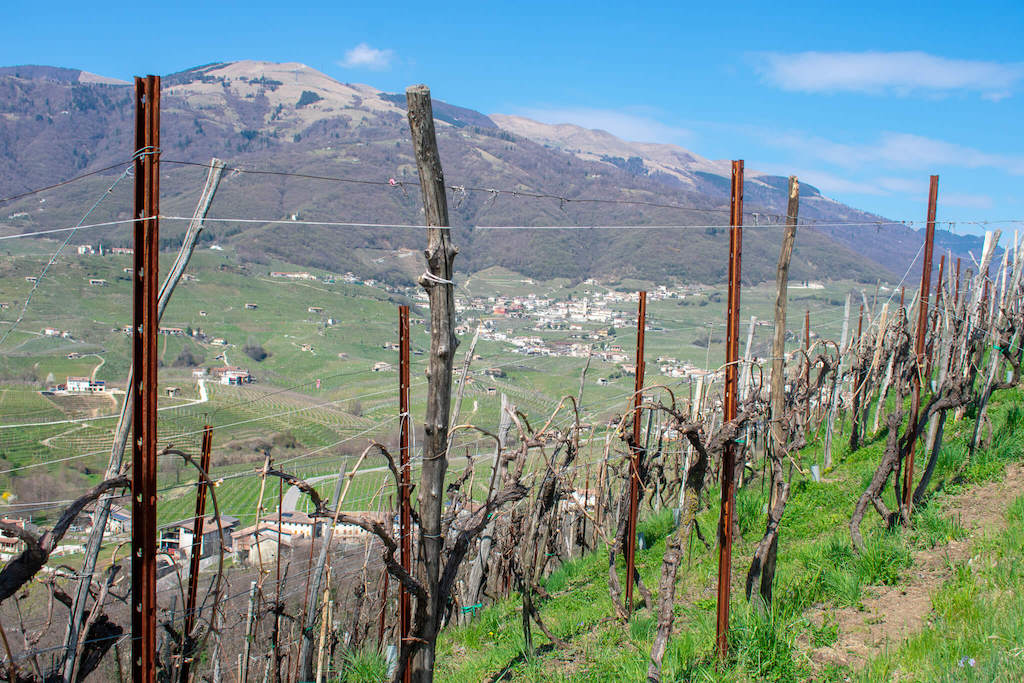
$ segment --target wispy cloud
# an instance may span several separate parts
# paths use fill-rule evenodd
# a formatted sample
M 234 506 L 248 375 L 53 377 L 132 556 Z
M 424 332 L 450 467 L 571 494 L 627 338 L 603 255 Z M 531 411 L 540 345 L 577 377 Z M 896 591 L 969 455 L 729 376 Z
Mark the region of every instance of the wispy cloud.
M 928 179 L 924 176 L 910 178 L 886 176 L 855 179 L 817 168 L 796 168 L 774 164 L 762 165 L 761 170 L 767 173 L 779 175 L 797 174 L 802 183 L 814 186 L 827 196 L 849 196 L 853 195 L 877 197 L 902 197 L 915 201 L 922 200 L 928 193 Z M 989 195 L 960 192 L 949 192 L 941 190 L 939 196 L 941 205 L 945 207 L 951 206 L 974 209 L 991 209 L 994 205 L 994 199 Z
M 759 163 L 758 171 L 771 175 L 787 176 L 796 175 L 802 184 L 807 184 L 815 187 L 827 196 L 842 195 L 868 195 L 877 196 L 888 195 L 889 191 L 879 183 L 874 181 L 861 181 L 816 168 L 803 168 L 786 165 L 769 163 Z
M 554 108 L 534 107 L 517 109 L 514 113 L 548 124 L 572 124 L 586 128 L 603 130 L 628 141 L 652 142 L 680 144 L 691 138 L 691 130 L 663 123 L 655 116 L 643 111 L 635 112 L 594 108 Z
M 975 209 L 990 209 L 994 207 L 994 202 L 991 196 L 985 195 L 955 192 L 950 193 L 948 192 L 941 195 L 943 204 L 945 205 Z
M 876 140 L 864 143 L 842 143 L 819 137 L 787 132 L 763 135 L 762 140 L 774 146 L 789 149 L 804 156 L 846 168 L 855 168 L 880 164 L 890 167 L 939 170 L 940 167 L 976 168 L 990 168 L 1016 175 L 1024 175 L 1024 157 L 992 153 L 966 146 L 937 139 L 907 133 L 883 132 Z
M 390 68 L 395 57 L 395 52 L 391 49 L 381 49 L 375 48 L 364 42 L 357 45 L 345 53 L 345 57 L 337 63 L 341 66 L 348 68 L 363 68 L 378 71 L 386 70 Z
M 955 91 L 979 93 L 987 99 L 998 100 L 1009 97 L 1024 78 L 1024 63 L 1005 63 L 976 60 L 952 59 L 917 51 L 891 52 L 809 52 L 794 53 L 763 52 L 753 55 L 757 69 L 767 83 L 789 91 L 806 92 L 856 92 L 872 94 L 894 94 L 904 96 L 919 92 L 950 93 Z

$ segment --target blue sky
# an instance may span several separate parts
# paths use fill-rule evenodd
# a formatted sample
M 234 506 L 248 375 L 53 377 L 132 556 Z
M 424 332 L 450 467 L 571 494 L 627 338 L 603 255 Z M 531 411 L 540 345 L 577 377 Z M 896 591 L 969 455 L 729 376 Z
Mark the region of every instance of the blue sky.
M 923 219 L 929 173 L 940 173 L 939 221 L 958 221 L 957 230 L 975 231 L 967 221 L 1024 218 L 1024 204 L 1018 189 L 1024 177 L 1024 142 L 1020 133 L 1024 111 L 1024 2 L 933 2 L 925 9 L 914 3 L 701 3 L 708 6 L 653 2 L 633 8 L 620 3 L 438 3 L 426 14 L 422 3 L 236 2 L 122 3 L 15 3 L 5 8 L 0 43 L 0 64 L 52 64 L 123 78 L 146 73 L 165 74 L 208 62 L 241 59 L 302 62 L 339 79 L 396 91 L 416 82 L 429 83 L 436 98 L 489 113 L 509 113 L 603 128 L 628 139 L 675 143 L 709 158 L 744 158 L 748 168 L 786 175 L 794 173 L 836 199 L 897 219 Z

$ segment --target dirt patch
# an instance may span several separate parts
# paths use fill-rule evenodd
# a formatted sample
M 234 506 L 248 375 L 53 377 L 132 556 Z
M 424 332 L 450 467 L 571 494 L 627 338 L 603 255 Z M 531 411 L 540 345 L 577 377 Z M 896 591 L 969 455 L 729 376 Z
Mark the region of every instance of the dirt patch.
M 811 650 L 810 656 L 814 665 L 823 666 L 830 663 L 859 668 L 876 656 L 888 645 L 893 646 L 920 629 L 932 609 L 931 596 L 952 574 L 951 566 L 968 558 L 972 539 L 986 531 L 1002 529 L 1005 525 L 1004 512 L 1024 487 L 1024 464 L 1014 463 L 1007 467 L 1003 480 L 983 485 L 947 499 L 943 505 L 943 512 L 956 518 L 968 532 L 966 538 L 914 553 L 912 565 L 903 578 L 902 585 L 866 588 L 860 606 L 837 609 L 814 609 L 808 616 L 814 624 L 821 625 L 826 618 L 839 626 L 838 640 L 834 645 Z

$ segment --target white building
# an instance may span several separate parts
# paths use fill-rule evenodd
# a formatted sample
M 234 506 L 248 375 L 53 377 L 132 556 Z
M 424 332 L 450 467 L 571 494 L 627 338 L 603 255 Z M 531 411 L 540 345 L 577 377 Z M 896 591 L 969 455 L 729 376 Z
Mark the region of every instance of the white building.
M 65 387 L 66 391 L 74 393 L 93 393 L 106 392 L 105 381 L 93 381 L 87 377 L 72 377 L 68 376 Z

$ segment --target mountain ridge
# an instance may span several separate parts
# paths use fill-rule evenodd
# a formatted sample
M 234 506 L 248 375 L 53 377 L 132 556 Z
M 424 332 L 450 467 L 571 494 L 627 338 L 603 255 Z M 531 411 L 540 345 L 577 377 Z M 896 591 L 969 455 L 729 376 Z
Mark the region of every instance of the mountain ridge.
M 558 128 L 519 117 L 492 116 L 435 99 L 434 110 L 446 179 L 455 187 L 497 188 L 503 192 L 451 192 L 452 229 L 463 250 L 459 267 L 472 271 L 498 264 L 534 277 L 636 277 L 713 281 L 725 276 L 726 247 L 720 227 L 727 222 L 729 178 L 720 172 L 729 162 L 708 160 L 680 147 L 627 141 L 577 126 Z M 404 97 L 362 84 L 343 83 L 303 64 L 245 61 L 208 63 L 164 77 L 162 98 L 163 205 L 188 216 L 199 179 L 197 171 L 171 162 L 206 163 L 212 155 L 227 159 L 232 167 L 395 182 L 393 187 L 295 180 L 286 176 L 237 174 L 225 180 L 210 215 L 280 220 L 289 217 L 357 223 L 418 223 L 420 198 L 405 188 L 418 182 L 405 119 Z M 6 67 L 0 70 L 0 196 L 124 160 L 131 148 L 133 98 L 129 85 L 57 67 Z M 921 241 L 918 232 L 827 198 L 807 183 L 801 189 L 801 220 L 884 225 L 894 248 L 878 248 L 878 239 L 861 239 L 861 230 L 821 227 L 801 229 L 793 264 L 794 278 L 827 279 L 837 274 L 865 281 L 901 276 Z M 394 252 L 419 246 L 418 235 L 391 231 L 341 231 L 304 226 L 217 224 L 208 228 L 211 238 L 235 245 L 244 257 L 260 263 L 274 258 L 335 271 L 399 275 Z M 748 221 L 760 223 L 745 233 L 744 274 L 753 282 L 773 277 L 786 195 L 786 179 L 750 171 L 745 186 Z M 66 193 L 52 193 L 45 208 L 26 200 L 2 207 L 0 226 L 9 231 L 23 231 L 56 219 L 75 220 L 86 197 L 110 180 L 101 175 Z M 471 225 L 566 225 L 566 231 L 480 231 Z M 606 225 L 689 225 L 694 229 L 591 231 L 580 227 Z M 976 246 L 977 238 L 941 235 L 937 247 L 963 253 Z M 116 204 L 116 216 L 130 216 L 126 203 Z M 170 241 L 182 226 L 166 226 Z M 112 239 L 127 239 L 127 229 L 119 229 Z M 529 198 L 530 194 L 554 195 L 551 199 Z

